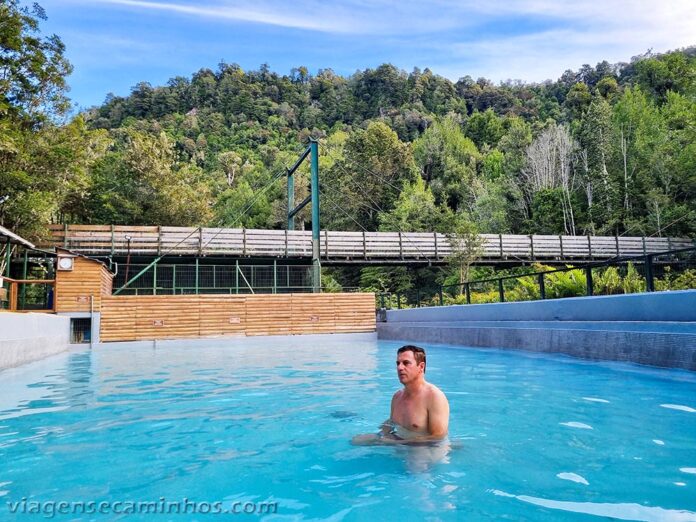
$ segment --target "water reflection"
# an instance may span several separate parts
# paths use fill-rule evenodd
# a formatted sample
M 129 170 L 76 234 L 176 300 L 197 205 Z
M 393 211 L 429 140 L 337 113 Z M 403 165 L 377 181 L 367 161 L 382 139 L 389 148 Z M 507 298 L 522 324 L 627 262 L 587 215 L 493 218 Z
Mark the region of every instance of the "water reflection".
M 81 349 L 60 354 L 19 367 L 7 369 L 0 372 L 0 380 L 2 384 L 2 394 L 0 394 L 0 419 L 8 419 L 25 415 L 60 411 L 68 408 L 86 406 L 93 398 L 91 356 L 90 351 Z

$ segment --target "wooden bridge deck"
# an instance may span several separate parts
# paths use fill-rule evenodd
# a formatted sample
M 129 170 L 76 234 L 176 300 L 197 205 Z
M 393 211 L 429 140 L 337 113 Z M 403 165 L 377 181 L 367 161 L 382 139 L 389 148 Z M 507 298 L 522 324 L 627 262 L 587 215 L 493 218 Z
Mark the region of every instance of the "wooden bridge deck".
M 51 238 L 40 246 L 47 247 L 63 247 L 82 254 L 94 256 L 124 256 L 128 254 L 140 256 L 155 256 L 165 254 L 175 256 L 255 257 L 262 258 L 311 259 L 312 253 L 311 231 L 173 227 L 161 226 L 80 225 L 51 225 Z M 681 238 L 587 236 L 516 235 L 482 234 L 482 245 L 479 263 L 492 263 L 542 261 L 547 263 L 582 262 L 612 258 L 618 256 L 637 256 L 694 246 L 694 240 Z M 321 233 L 321 262 L 330 264 L 365 263 L 383 264 L 444 263 L 451 252 L 450 242 L 443 233 L 362 232 L 323 231 Z

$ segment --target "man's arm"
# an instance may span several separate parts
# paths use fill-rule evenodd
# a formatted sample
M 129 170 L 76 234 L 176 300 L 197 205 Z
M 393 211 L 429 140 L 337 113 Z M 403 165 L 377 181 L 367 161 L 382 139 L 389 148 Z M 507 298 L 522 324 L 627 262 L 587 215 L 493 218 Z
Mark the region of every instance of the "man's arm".
M 437 439 L 442 439 L 447 435 L 449 422 L 449 406 L 448 401 L 443 392 L 436 388 L 433 393 L 432 400 L 428 412 L 428 429 L 430 437 Z
M 393 416 L 395 399 L 398 392 L 393 395 L 391 402 L 390 409 L 390 417 L 381 424 L 380 428 L 383 435 L 387 435 L 391 433 L 393 429 Z

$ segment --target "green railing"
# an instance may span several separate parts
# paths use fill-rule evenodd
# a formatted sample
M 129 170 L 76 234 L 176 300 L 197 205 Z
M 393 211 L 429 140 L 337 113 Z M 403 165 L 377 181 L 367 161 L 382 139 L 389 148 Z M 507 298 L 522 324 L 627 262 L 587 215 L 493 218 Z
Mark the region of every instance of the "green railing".
M 435 291 L 426 292 L 418 288 L 405 292 L 388 292 L 378 294 L 378 307 L 383 308 L 405 308 L 427 306 L 440 306 L 452 304 L 471 304 L 511 302 L 572 297 L 636 293 L 669 290 L 696 289 L 696 247 L 692 247 L 639 256 L 618 257 L 607 261 L 589 264 L 582 267 L 571 267 L 495 277 L 436 287 Z
M 121 295 L 167 295 L 190 294 L 235 294 L 313 292 L 313 280 L 312 265 L 241 265 L 237 263 L 225 265 L 197 264 L 156 264 L 152 266 L 130 285 L 121 291 Z M 117 268 L 112 287 L 119 288 L 130 278 L 149 265 L 121 264 Z

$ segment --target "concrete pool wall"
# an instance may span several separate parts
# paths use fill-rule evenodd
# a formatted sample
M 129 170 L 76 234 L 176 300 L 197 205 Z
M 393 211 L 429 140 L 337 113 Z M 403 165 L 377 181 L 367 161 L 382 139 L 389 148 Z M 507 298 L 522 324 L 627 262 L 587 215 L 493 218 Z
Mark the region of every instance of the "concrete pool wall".
M 561 353 L 592 360 L 610 360 L 632 362 L 654 366 L 680 368 L 696 371 L 696 290 L 623 295 L 586 297 L 526 302 L 436 307 L 386 311 L 386 322 L 376 324 L 379 339 L 401 340 L 469 346 L 520 349 L 539 352 Z
M 0 370 L 31 362 L 67 350 L 69 346 L 70 324 L 70 318 L 48 314 L 36 313 L 22 313 L 0 312 Z

